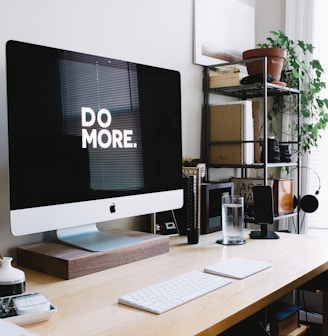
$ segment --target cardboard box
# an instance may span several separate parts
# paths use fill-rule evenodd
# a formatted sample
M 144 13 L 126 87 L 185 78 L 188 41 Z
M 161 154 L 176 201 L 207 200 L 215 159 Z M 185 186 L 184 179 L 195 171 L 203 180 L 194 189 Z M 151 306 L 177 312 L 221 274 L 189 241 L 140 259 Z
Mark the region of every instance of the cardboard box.
M 229 73 L 219 72 L 209 76 L 209 87 L 212 88 L 220 87 L 233 86 L 240 85 L 240 82 L 243 77 L 245 77 L 245 74 L 239 73 Z
M 273 304 L 273 306 L 269 308 L 270 316 L 270 325 L 271 323 L 270 329 L 271 335 L 282 336 L 287 336 L 298 328 L 299 320 L 299 310 L 302 308 L 299 306 L 283 304 Z
M 274 214 L 277 215 L 283 215 L 291 213 L 295 212 L 294 211 L 294 202 L 293 183 L 293 179 L 277 179 L 275 180 L 274 181 L 273 191 L 274 203 Z
M 297 329 L 298 325 L 298 312 L 296 312 L 291 315 L 283 320 L 278 320 L 274 321 L 271 325 L 271 331 L 272 335 L 277 335 L 282 336 L 287 335 L 296 329 Z
M 308 326 L 306 325 L 302 325 L 302 324 L 298 326 L 297 329 L 296 329 L 288 334 L 287 336 L 299 336 L 306 335 L 308 331 Z

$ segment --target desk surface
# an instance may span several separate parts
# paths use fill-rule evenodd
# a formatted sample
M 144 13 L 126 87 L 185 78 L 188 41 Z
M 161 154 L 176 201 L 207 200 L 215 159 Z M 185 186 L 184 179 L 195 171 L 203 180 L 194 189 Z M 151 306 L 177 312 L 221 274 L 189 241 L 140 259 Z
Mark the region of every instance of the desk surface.
M 328 245 L 322 238 L 281 233 L 279 240 L 247 240 L 246 245 L 234 246 L 223 246 L 215 243 L 219 233 L 201 235 L 199 245 L 188 245 L 184 236 L 170 237 L 170 252 L 165 254 L 71 280 L 64 280 L 25 269 L 27 280 L 27 291 L 37 291 L 45 294 L 58 309 L 57 313 L 48 321 L 25 326 L 26 328 L 43 336 L 81 335 L 180 335 L 216 335 L 268 305 L 277 299 L 328 269 Z M 271 262 L 273 267 L 242 280 L 233 280 L 231 284 L 161 315 L 156 315 L 116 303 L 119 296 L 192 270 L 203 270 L 204 266 L 230 258 L 235 256 L 239 256 Z

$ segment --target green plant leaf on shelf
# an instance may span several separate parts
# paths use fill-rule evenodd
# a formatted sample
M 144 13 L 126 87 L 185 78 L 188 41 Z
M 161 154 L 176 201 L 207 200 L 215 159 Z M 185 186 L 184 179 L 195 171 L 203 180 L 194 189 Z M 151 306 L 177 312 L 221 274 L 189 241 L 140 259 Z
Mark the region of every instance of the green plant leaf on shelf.
M 321 78 L 324 70 L 319 60 L 313 58 L 314 45 L 299 40 L 295 41 L 291 39 L 283 32 L 279 30 L 277 31 L 271 31 L 271 36 L 267 37 L 266 42 L 257 45 L 261 48 L 282 48 L 286 50 L 287 54 L 284 70 L 284 80 L 289 87 L 295 88 L 299 88 L 301 97 L 300 102 L 300 122 L 299 126 L 300 138 L 300 142 L 299 151 L 302 156 L 305 152 L 310 152 L 312 147 L 318 145 L 318 141 L 321 136 L 321 132 L 326 129 L 328 121 L 328 99 L 322 96 L 322 90 L 326 88 L 326 84 Z M 294 96 L 290 95 L 282 99 L 279 97 L 274 97 L 274 101 L 273 106 L 270 112 L 268 120 L 276 120 L 279 113 L 288 113 L 295 118 L 288 127 L 294 137 L 299 127 L 295 124 L 295 120 L 298 110 L 297 105 L 297 101 Z

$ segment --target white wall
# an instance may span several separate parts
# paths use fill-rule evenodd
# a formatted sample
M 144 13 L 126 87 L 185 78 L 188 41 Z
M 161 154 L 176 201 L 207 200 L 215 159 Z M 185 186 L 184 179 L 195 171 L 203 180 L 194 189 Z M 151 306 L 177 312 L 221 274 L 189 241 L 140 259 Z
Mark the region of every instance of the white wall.
M 9 228 L 9 221 L 8 184 L 7 177 L 8 171 L 6 113 L 5 49 L 6 40 L 12 39 L 71 50 L 106 56 L 157 66 L 175 69 L 181 71 L 182 91 L 183 155 L 191 157 L 199 157 L 200 149 L 202 90 L 202 67 L 193 64 L 193 0 L 47 0 L 0 0 L 0 254 L 15 254 L 14 248 L 19 245 L 41 240 L 43 235 L 35 235 L 27 237 L 12 237 Z M 280 18 L 280 6 L 277 10 L 277 15 L 273 15 L 272 4 L 284 0 L 256 0 L 268 18 Z M 270 6 L 270 11 L 266 12 L 262 2 Z M 253 4 L 255 0 L 240 0 L 246 3 Z M 230 29 L 243 29 L 236 24 Z
M 261 43 L 266 42 L 266 38 L 270 35 L 270 31 L 275 30 L 285 30 L 285 14 L 286 0 L 256 0 L 256 43 Z

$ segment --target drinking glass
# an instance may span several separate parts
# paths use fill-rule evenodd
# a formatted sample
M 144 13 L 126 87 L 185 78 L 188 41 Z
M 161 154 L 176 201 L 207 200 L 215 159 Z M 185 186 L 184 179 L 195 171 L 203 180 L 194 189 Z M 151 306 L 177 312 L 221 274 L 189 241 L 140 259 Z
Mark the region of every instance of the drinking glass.
M 243 238 L 244 216 L 244 199 L 242 196 L 232 195 L 223 195 L 221 201 L 222 230 L 223 238 L 217 241 L 218 243 L 226 245 L 238 245 L 245 244 L 245 240 Z

